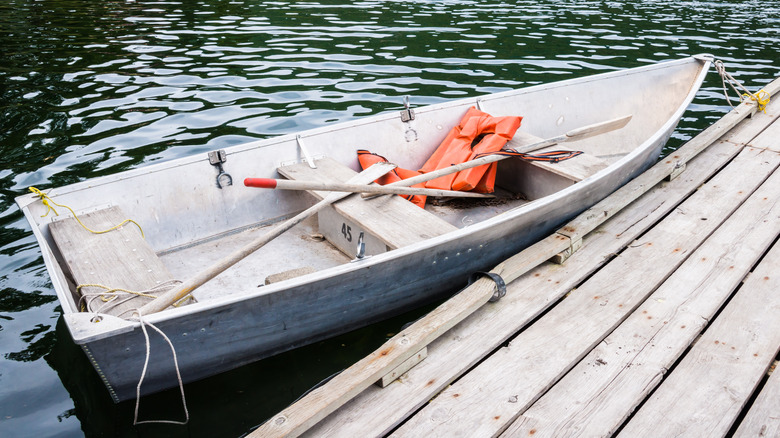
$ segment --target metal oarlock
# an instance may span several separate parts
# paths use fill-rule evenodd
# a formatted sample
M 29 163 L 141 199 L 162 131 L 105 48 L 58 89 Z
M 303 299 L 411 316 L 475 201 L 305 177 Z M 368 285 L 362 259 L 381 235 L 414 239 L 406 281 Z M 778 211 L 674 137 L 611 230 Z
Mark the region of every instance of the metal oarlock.
M 405 109 L 400 112 L 402 122 L 408 122 L 415 119 L 415 115 L 414 111 L 410 107 L 409 95 L 403 97 L 403 101 Z
M 366 258 L 365 251 L 366 246 L 364 240 L 364 232 L 361 231 L 358 238 L 357 245 L 357 252 L 355 257 L 356 258 L 351 261 L 358 261 L 362 260 Z
M 221 189 L 227 186 L 229 186 L 233 184 L 232 178 L 229 174 L 224 171 L 223 165 L 226 161 L 226 152 L 222 150 L 208 152 L 208 156 L 210 164 L 217 167 L 218 171 L 216 179 L 216 183 L 217 187 Z

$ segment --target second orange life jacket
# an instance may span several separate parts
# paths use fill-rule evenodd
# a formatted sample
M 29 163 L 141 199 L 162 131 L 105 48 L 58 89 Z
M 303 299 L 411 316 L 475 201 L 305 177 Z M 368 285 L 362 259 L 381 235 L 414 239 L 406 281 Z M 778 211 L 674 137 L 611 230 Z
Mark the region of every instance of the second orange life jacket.
M 397 167 L 395 169 L 379 178 L 375 182 L 381 185 L 384 185 L 419 175 L 421 172 Z M 362 149 L 357 151 L 358 159 L 360 165 L 363 170 L 378 162 L 388 162 L 388 160 L 380 155 Z M 398 195 L 412 202 L 419 207 L 424 208 L 428 196 L 418 195 Z M 424 182 L 413 186 L 414 187 L 422 188 L 426 186 Z
M 478 155 L 499 151 L 512 137 L 520 126 L 522 117 L 516 116 L 494 117 L 471 106 L 458 124 L 448 134 L 434 153 L 422 167 L 419 172 L 424 173 L 462 163 L 473 159 Z M 497 163 L 491 163 L 441 177 L 425 183 L 425 187 L 445 190 L 474 191 L 485 193 L 493 193 L 497 167 Z

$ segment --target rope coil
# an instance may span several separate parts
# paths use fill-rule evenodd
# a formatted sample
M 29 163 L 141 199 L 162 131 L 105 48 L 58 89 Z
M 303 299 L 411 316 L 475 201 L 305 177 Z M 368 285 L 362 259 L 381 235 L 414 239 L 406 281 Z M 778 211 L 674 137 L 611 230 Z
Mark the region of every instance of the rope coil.
M 183 382 L 175 348 L 171 340 L 162 330 L 143 318 L 141 311 L 137 308 L 128 311 L 132 313 L 132 318 L 139 321 L 145 343 L 145 356 L 143 368 L 136 389 L 136 400 L 133 425 L 146 424 L 165 424 L 186 425 L 190 419 L 186 401 Z M 166 420 L 139 420 L 139 415 L 142 384 L 146 376 L 151 356 L 151 342 L 146 328 L 147 326 L 156 331 L 168 345 L 172 354 L 185 417 L 184 421 Z M 178 280 L 170 280 L 145 291 L 134 291 L 118 288 L 111 288 L 98 284 L 82 284 L 77 286 L 77 290 L 82 294 L 80 301 L 83 311 L 89 311 L 95 314 L 93 322 L 101 322 L 100 312 L 104 313 L 112 308 L 137 296 L 142 296 L 150 298 L 157 298 L 149 292 L 163 292 L 182 282 Z M 106 292 L 90 293 L 81 292 L 81 288 L 91 287 L 103 289 Z M 177 306 L 188 298 L 195 300 L 190 294 L 173 304 Z M 92 309 L 92 304 L 96 301 L 102 301 L 99 307 Z M 116 316 L 121 317 L 122 314 Z
M 99 284 L 79 284 L 76 288 L 77 293 L 80 294 L 80 299 L 79 306 L 82 312 L 99 313 L 107 313 L 112 309 L 126 302 L 135 297 L 143 297 L 151 299 L 157 298 L 159 293 L 163 293 L 183 282 L 179 280 L 169 280 L 159 284 L 154 287 L 141 291 L 135 291 L 122 288 L 114 288 Z M 188 295 L 173 304 L 176 308 L 187 299 L 196 300 L 192 295 Z M 86 292 L 81 289 L 92 288 L 103 289 L 103 292 Z M 114 316 L 121 317 L 129 311 Z

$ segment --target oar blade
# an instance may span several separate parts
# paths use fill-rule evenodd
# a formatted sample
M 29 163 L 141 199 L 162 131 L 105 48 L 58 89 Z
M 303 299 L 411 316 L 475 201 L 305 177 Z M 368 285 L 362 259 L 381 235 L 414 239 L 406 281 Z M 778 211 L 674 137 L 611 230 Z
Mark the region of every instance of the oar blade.
M 566 133 L 566 141 L 572 141 L 585 139 L 597 135 L 623 128 L 632 119 L 632 115 L 625 116 L 594 124 L 574 129 Z

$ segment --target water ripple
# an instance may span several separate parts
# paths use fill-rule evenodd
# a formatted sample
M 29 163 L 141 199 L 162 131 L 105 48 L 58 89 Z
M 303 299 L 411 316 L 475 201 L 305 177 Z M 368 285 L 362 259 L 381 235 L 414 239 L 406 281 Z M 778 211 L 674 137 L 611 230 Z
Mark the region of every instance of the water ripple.
M 401 108 L 403 95 L 410 95 L 413 106 L 630 67 L 702 53 L 712 53 L 725 62 L 731 73 L 754 90 L 780 74 L 780 8 L 771 0 L 740 1 L 738 14 L 734 2 L 657 0 L 642 2 L 589 0 L 490 2 L 471 0 L 420 1 L 233 1 L 227 2 L 130 0 L 115 2 L 76 0 L 6 0 L 0 7 L 0 34 L 4 52 L 0 75 L 0 245 L 0 290 L 24 291 L 19 296 L 37 291 L 52 296 L 38 250 L 13 199 L 31 185 L 50 187 L 273 135 L 288 133 Z M 41 321 L 59 316 L 55 305 L 31 300 L 24 311 L 0 316 L 15 318 L 13 327 L 6 325 L 0 347 L 5 353 L 35 350 L 33 344 L 48 337 L 52 329 L 35 331 Z M 672 149 L 693 136 L 728 110 L 717 75 L 711 74 L 669 143 Z M 23 392 L 5 380 L 0 388 L 0 403 Z M 63 403 L 61 398 L 40 406 L 42 416 Z M 21 333 L 34 331 L 37 336 L 27 342 Z M 34 372 L 52 372 L 47 365 Z

